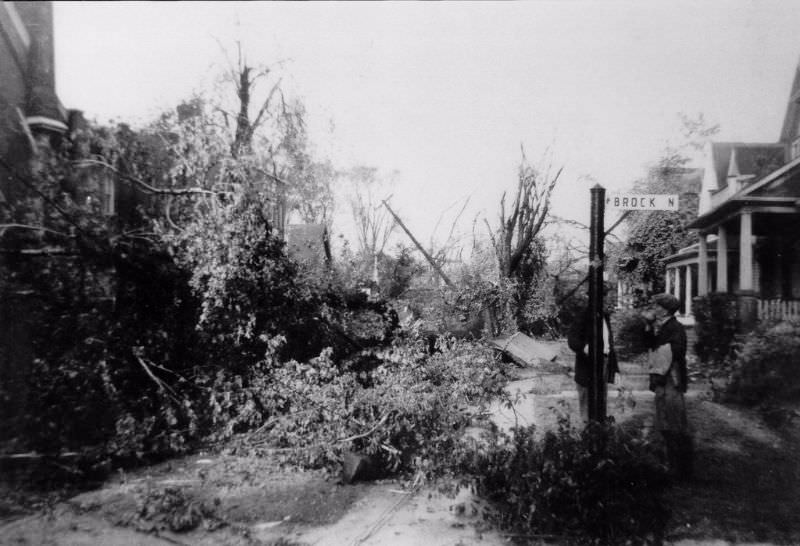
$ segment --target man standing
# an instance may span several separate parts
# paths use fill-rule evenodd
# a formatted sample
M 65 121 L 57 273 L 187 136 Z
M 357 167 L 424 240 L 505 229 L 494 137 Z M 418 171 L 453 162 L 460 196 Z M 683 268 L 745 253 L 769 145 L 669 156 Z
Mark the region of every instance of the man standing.
M 661 433 L 664 441 L 670 466 L 677 475 L 684 478 L 691 478 L 693 457 L 691 437 L 689 431 L 684 396 L 688 386 L 688 378 L 686 358 L 687 346 L 687 339 L 684 326 L 673 316 L 680 306 L 678 299 L 669 294 L 659 294 L 653 298 L 654 307 L 641 314 L 646 322 L 644 334 L 646 344 L 651 351 L 660 351 L 668 345 L 671 358 L 665 369 L 650 375 L 650 387 L 655 393 L 655 409 L 654 428 Z
M 592 324 L 590 311 L 585 309 L 578 320 L 572 325 L 567 339 L 569 348 L 576 353 L 574 375 L 577 390 L 580 416 L 583 423 L 588 423 L 588 395 L 591 373 L 591 362 L 588 355 L 588 345 L 591 335 Z M 604 374 L 605 382 L 610 383 L 614 382 L 615 375 L 618 371 L 617 358 L 614 348 L 613 339 L 608 312 L 604 312 L 602 324 Z

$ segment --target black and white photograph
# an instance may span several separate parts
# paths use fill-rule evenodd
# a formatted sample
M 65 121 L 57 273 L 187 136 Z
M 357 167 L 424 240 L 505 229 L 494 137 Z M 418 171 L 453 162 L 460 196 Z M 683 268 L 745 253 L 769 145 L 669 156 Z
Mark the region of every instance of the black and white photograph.
M 571 545 L 770 546 L 800 543 L 800 4 L 793 0 L 214 1 L 0 1 L 0 544 L 39 546 L 541 546 Z

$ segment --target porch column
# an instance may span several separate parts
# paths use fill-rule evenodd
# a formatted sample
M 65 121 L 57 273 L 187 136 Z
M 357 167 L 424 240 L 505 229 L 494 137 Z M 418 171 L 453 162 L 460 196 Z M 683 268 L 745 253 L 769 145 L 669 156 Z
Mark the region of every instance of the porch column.
M 674 291 L 673 295 L 680 301 L 681 284 L 681 275 L 680 268 L 679 266 L 675 268 L 675 284 Z
M 668 267 L 667 266 L 665 277 L 665 293 L 671 294 L 672 293 L 671 286 L 671 278 L 673 269 Z
M 707 236 L 701 232 L 699 235 L 698 262 L 698 296 L 705 296 L 708 292 L 708 264 L 707 241 Z
M 728 268 L 728 257 L 727 253 L 728 249 L 727 234 L 725 227 L 721 225 L 718 228 L 717 253 L 717 292 L 728 293 L 728 280 L 727 276 Z
M 687 316 L 692 315 L 692 284 L 691 265 L 687 264 L 685 267 L 685 284 L 686 288 L 685 293 L 685 315 Z
M 752 212 L 745 208 L 740 215 L 740 244 L 739 275 L 739 285 L 740 291 L 753 291 L 754 287 L 753 278 L 753 246 L 752 223 Z
M 740 281 L 738 299 L 738 315 L 740 328 L 745 331 L 752 329 L 757 321 L 757 308 L 758 302 L 756 297 L 753 255 L 752 210 L 748 209 L 743 209 L 740 216 L 740 248 L 739 273 Z

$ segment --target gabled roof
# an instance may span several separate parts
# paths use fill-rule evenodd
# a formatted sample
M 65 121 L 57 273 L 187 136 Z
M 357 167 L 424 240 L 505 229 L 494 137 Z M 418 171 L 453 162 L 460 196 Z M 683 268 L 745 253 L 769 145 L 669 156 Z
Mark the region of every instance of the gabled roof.
M 712 226 L 741 207 L 762 205 L 775 207 L 779 206 L 794 209 L 800 194 L 800 189 L 794 185 L 785 187 L 790 191 L 781 191 L 781 187 L 788 182 L 795 182 L 800 174 L 800 157 L 771 172 L 757 181 L 746 186 L 725 201 L 721 205 L 697 218 L 687 225 L 687 229 L 704 229 Z
M 800 158 L 790 159 L 789 152 L 792 141 L 799 137 L 800 123 L 800 62 L 796 67 L 779 143 L 708 142 L 706 150 L 707 172 L 700 198 L 700 215 L 688 225 L 689 229 L 709 229 L 745 206 L 761 207 L 765 210 L 796 213 L 800 200 Z M 728 186 L 729 178 L 736 181 L 736 185 Z
M 755 143 L 733 142 L 711 142 L 711 149 L 712 159 L 719 189 L 726 188 L 728 175 L 745 176 L 749 175 L 758 179 L 784 164 L 785 158 L 785 146 L 781 143 Z
M 785 143 L 788 143 L 798 135 L 795 134 L 798 124 L 798 116 L 800 116 L 800 61 L 796 69 L 788 101 L 787 108 L 781 133 L 780 140 Z
M 744 188 L 732 198 L 749 196 L 776 194 L 775 189 L 779 187 L 792 177 L 797 175 L 800 170 L 800 158 L 795 158 L 794 160 L 771 172 L 766 176 L 754 183 Z

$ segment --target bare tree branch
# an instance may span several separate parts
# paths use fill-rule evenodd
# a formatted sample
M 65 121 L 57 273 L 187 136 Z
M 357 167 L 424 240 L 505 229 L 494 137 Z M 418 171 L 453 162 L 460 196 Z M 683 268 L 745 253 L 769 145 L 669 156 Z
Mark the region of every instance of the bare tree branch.
M 258 128 L 262 121 L 263 116 L 268 110 L 271 101 L 276 91 L 279 90 L 279 86 L 282 80 L 280 78 L 274 85 L 270 91 L 267 97 L 263 103 L 255 119 L 251 125 L 250 130 L 252 139 L 252 133 Z
M 563 170 L 559 169 L 554 176 L 549 176 L 550 169 L 547 170 L 548 176 L 543 176 L 527 163 L 525 152 L 522 148 L 522 158 L 519 169 L 517 185 L 513 202 L 506 218 L 505 202 L 506 194 L 501 197 L 499 216 L 500 223 L 496 231 L 487 224 L 495 251 L 501 276 L 510 277 L 517 271 L 524 258 L 530 251 L 533 242 L 548 218 L 550 205 L 550 198 Z
M 104 161 L 91 159 L 84 159 L 74 163 L 80 167 L 97 166 L 102 167 L 112 172 L 123 180 L 133 184 L 147 193 L 157 195 L 191 195 L 195 194 L 214 195 L 219 195 L 224 192 L 215 191 L 197 187 L 183 188 L 161 188 L 155 187 L 140 179 L 123 172 L 112 165 Z
M 63 237 L 67 238 L 71 238 L 72 236 L 68 234 L 51 229 L 40 226 L 36 226 L 32 225 L 15 223 L 8 223 L 4 224 L 0 224 L 0 236 L 4 235 L 5 231 L 9 229 L 21 229 L 35 231 L 41 231 L 51 233 Z

